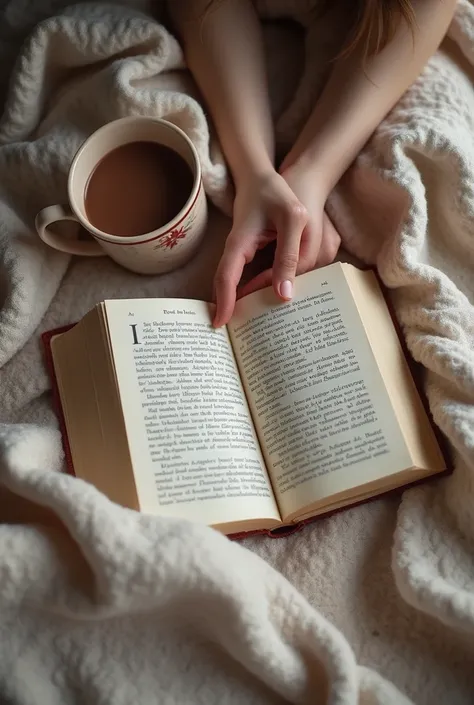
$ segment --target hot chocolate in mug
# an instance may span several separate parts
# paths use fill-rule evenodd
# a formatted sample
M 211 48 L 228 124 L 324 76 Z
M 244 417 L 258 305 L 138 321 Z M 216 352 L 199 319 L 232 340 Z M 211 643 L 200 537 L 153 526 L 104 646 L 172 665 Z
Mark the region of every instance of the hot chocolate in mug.
M 36 218 L 36 229 L 41 239 L 54 249 L 75 255 L 92 256 L 108 255 L 125 268 L 141 274 L 157 274 L 173 270 L 185 264 L 198 248 L 207 226 L 207 203 L 202 183 L 200 162 L 194 145 L 181 129 L 164 120 L 145 117 L 127 117 L 109 123 L 92 134 L 79 149 L 70 167 L 68 179 L 68 204 L 50 206 L 40 211 Z M 80 239 L 80 227 L 74 240 L 51 230 L 49 226 L 63 220 L 77 221 L 92 237 Z M 118 230 L 112 235 L 104 226 L 108 219 Z M 140 222 L 138 235 L 133 233 L 134 221 Z M 161 207 L 161 222 L 153 220 Z M 140 231 L 149 226 L 152 228 L 146 232 Z M 126 176 L 129 187 L 125 192 Z M 156 190 L 156 203 L 152 200 Z M 113 192 L 117 182 L 117 194 Z

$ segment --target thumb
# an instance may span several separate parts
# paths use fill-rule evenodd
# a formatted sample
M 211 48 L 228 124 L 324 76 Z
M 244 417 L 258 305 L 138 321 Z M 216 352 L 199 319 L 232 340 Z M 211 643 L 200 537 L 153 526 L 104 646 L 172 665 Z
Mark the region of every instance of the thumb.
M 301 238 L 307 222 L 306 208 L 297 201 L 286 209 L 275 222 L 277 229 L 277 244 L 273 267 L 273 288 L 278 297 L 284 300 L 291 300 L 293 293 L 293 286 L 299 259 Z

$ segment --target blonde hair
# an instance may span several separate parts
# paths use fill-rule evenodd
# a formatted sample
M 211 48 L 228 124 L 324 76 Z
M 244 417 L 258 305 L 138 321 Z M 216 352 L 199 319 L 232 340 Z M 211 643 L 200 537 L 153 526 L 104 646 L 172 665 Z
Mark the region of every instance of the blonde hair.
M 415 13 L 410 0 L 359 0 L 355 5 L 355 13 L 347 40 L 339 56 L 348 56 L 356 50 L 361 51 L 364 62 L 370 56 L 378 53 L 385 48 L 393 38 L 401 22 L 405 23 L 413 34 L 416 23 Z

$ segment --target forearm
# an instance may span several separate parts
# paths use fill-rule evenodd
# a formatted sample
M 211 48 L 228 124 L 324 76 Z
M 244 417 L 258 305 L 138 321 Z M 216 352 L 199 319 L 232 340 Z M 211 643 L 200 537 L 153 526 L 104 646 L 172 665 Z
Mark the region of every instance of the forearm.
M 329 193 L 369 138 L 375 129 L 405 91 L 416 79 L 428 60 L 438 47 L 446 32 L 454 12 L 456 0 L 417 0 L 413 3 L 416 19 L 416 25 L 413 31 L 402 21 L 392 40 L 379 54 L 369 57 L 364 67 L 359 51 L 337 62 L 332 74 L 311 116 L 290 153 L 285 160 L 283 168 L 296 164 L 314 173 L 315 177 L 322 181 L 323 188 Z
M 209 0 L 170 0 L 169 5 L 172 18 L 182 40 L 187 61 L 212 115 L 226 159 L 236 183 L 250 171 L 261 172 L 273 168 L 274 154 L 274 137 L 269 104 L 260 24 L 250 0 L 221 0 L 208 10 Z

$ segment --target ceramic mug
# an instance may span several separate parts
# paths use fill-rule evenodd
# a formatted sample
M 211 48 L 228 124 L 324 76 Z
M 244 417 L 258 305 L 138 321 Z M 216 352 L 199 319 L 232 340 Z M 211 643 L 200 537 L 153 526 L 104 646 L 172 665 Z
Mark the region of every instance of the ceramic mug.
M 155 274 L 167 272 L 182 266 L 194 253 L 202 240 L 207 224 L 207 202 L 202 183 L 200 162 L 195 147 L 182 130 L 165 120 L 146 117 L 126 117 L 107 124 L 92 134 L 78 150 L 70 167 L 68 179 L 68 205 L 54 205 L 43 209 L 37 214 L 35 223 L 39 237 L 52 248 L 72 255 L 99 256 L 108 255 L 123 267 L 135 272 L 145 274 Z M 183 208 L 164 226 L 146 234 L 129 237 L 116 236 L 103 232 L 90 223 L 85 210 L 85 193 L 88 179 L 101 159 L 114 149 L 128 143 L 138 141 L 156 142 L 172 149 L 184 159 L 193 172 L 193 187 Z M 66 220 L 77 221 L 93 238 L 80 239 L 80 226 L 73 238 L 51 231 L 49 225 Z

